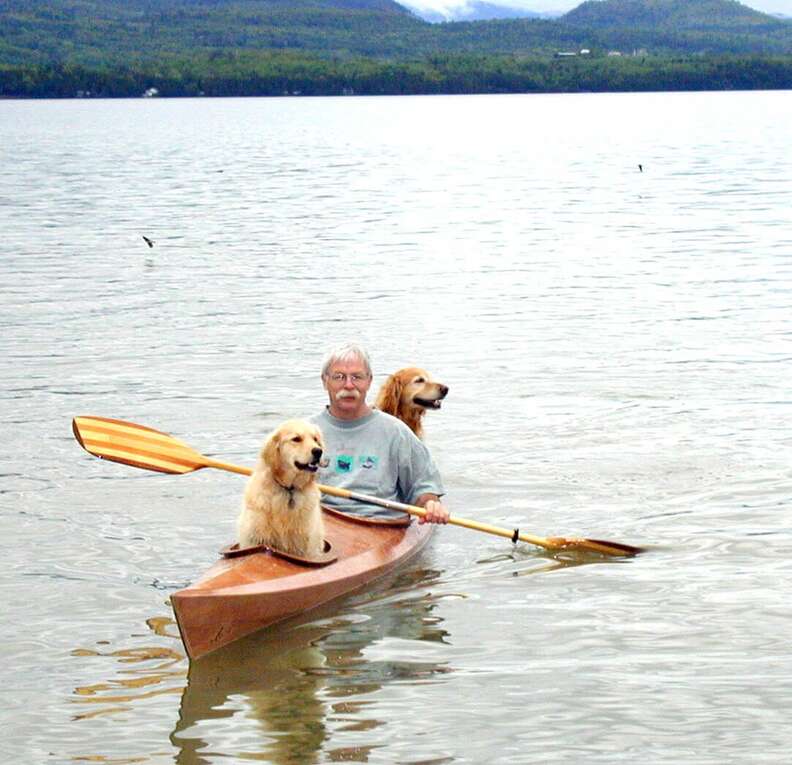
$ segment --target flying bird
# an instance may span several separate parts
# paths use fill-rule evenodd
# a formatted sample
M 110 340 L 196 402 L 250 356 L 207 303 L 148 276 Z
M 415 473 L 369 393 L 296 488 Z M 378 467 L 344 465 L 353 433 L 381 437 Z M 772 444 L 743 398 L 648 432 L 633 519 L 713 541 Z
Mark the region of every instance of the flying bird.
M 149 248 L 153 248 L 154 244 L 154 242 L 150 239 L 144 235 L 142 237 L 144 241 L 145 241 Z

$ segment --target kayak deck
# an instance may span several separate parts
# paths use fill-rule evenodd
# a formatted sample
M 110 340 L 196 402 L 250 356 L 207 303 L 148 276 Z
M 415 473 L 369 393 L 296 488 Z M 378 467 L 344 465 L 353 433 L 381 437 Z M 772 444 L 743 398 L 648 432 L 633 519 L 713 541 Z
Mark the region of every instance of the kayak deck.
M 368 584 L 404 563 L 421 549 L 431 536 L 431 524 L 394 525 L 363 521 L 332 512 L 324 512 L 325 537 L 337 559 L 325 566 L 305 566 L 266 550 L 235 557 L 221 558 L 195 583 L 170 595 L 184 646 L 190 659 L 196 659 L 244 636 L 328 602 Z

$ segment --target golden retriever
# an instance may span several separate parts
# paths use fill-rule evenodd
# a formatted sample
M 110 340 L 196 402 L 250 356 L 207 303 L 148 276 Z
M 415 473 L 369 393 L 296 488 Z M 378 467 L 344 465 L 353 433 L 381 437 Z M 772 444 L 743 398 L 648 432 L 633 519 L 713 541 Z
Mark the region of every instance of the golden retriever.
M 419 438 L 423 437 L 422 419 L 427 409 L 440 409 L 442 401 L 448 393 L 448 387 L 433 380 L 429 373 L 417 367 L 408 367 L 391 374 L 379 390 L 375 407 L 402 420 Z
M 324 529 L 320 505 L 320 493 L 316 484 L 316 474 L 323 452 L 322 434 L 317 426 L 302 420 L 289 420 L 278 427 L 265 441 L 253 472 L 246 485 L 242 510 L 237 521 L 239 547 L 266 545 L 295 556 L 310 558 L 320 556 L 324 550 Z

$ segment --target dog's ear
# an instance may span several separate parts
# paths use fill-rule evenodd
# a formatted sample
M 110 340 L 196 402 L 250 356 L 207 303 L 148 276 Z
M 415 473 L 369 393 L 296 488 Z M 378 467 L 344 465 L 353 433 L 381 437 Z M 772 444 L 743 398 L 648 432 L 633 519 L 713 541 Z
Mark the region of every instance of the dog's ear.
M 275 470 L 279 467 L 279 449 L 281 440 L 279 431 L 275 431 L 270 435 L 261 451 L 261 457 L 264 462 L 270 469 Z
M 376 407 L 380 410 L 396 417 L 398 411 L 404 384 L 398 372 L 390 375 L 379 391 L 378 397 L 376 403 Z

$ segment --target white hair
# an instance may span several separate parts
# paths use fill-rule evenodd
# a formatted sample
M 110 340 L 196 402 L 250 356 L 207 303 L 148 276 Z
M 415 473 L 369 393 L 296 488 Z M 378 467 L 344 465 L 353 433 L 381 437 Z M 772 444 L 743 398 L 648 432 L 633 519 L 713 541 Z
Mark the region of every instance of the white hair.
M 333 364 L 340 362 L 347 362 L 357 360 L 363 363 L 369 376 L 372 376 L 370 360 L 369 356 L 366 350 L 359 345 L 354 343 L 346 343 L 326 353 L 322 362 L 321 375 L 324 378 Z

